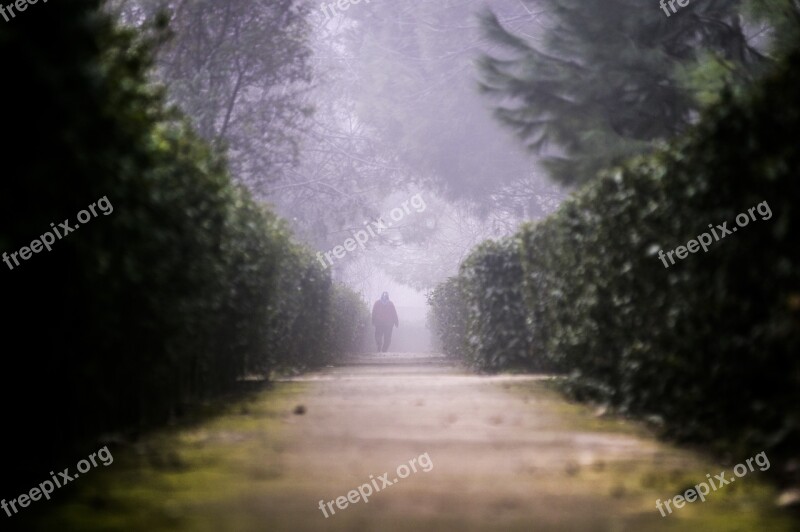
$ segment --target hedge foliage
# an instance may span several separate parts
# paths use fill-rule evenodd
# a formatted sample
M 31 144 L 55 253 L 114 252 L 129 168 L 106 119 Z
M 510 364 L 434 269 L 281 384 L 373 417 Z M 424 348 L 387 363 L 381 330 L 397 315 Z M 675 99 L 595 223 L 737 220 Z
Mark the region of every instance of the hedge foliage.
M 457 357 L 463 356 L 466 344 L 467 324 L 466 307 L 463 292 L 463 281 L 461 277 L 451 277 L 437 286 L 427 294 L 427 303 L 431 308 L 428 314 L 428 328 L 432 331 L 433 341 L 443 353 Z
M 4 478 L 39 474 L 57 465 L 56 457 L 85 454 L 98 434 L 162 422 L 182 412 L 187 405 L 233 389 L 243 376 L 321 365 L 355 346 L 366 309 L 356 294 L 334 284 L 309 251 L 293 243 L 284 223 L 230 180 L 225 161 L 200 140 L 179 113 L 166 107 L 162 92 L 147 82 L 152 49 L 101 13 L 99 0 L 78 0 L 44 4 L 0 25 L 0 56 L 10 77 L 0 90 L 7 102 L 25 101 L 16 114 L 6 108 L 2 190 L 0 197 L 0 252 L 13 253 L 67 218 L 74 225 L 78 211 L 106 196 L 114 211 L 97 217 L 12 270 L 0 262 L 0 288 L 6 308 L 1 395 L 4 405 L 16 405 L 4 419 L 10 434 L 3 447 L 13 462 Z
M 678 438 L 795 452 L 800 442 L 800 357 L 800 247 L 795 240 L 800 222 L 798 171 L 800 167 L 800 53 L 795 53 L 746 97 L 724 96 L 690 133 L 650 156 L 635 159 L 579 190 L 544 222 L 526 225 L 508 242 L 483 245 L 474 251 L 457 276 L 433 292 L 434 324 L 460 323 L 468 316 L 464 329 L 449 328 L 445 348 L 488 370 L 517 365 L 522 355 L 539 365 L 541 358 L 569 374 L 568 387 L 576 396 L 609 403 L 624 411 L 659 420 Z M 657 253 L 672 250 L 725 221 L 730 230 L 737 215 L 765 202 L 773 215 L 755 212 L 755 221 L 692 255 L 666 269 Z M 509 349 L 527 344 L 526 354 Z M 449 304 L 464 299 L 467 305 Z
M 428 303 L 431 307 L 428 321 L 441 350 L 445 353 L 459 358 L 476 369 L 489 372 L 510 369 L 537 371 L 556 369 L 550 359 L 533 352 L 533 341 L 525 297 L 519 237 L 513 237 L 495 241 L 487 241 L 479 245 L 462 264 L 458 276 L 450 278 L 433 289 L 428 296 Z

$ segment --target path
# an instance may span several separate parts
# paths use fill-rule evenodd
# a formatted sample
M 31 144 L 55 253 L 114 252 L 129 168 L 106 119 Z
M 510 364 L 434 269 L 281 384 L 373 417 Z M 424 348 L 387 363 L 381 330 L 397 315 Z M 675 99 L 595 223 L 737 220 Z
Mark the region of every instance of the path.
M 228 407 L 226 413 L 194 427 L 168 431 L 116 452 L 114 464 L 81 482 L 75 501 L 61 507 L 44 525 L 52 530 L 302 531 L 603 531 L 707 530 L 712 531 L 792 531 L 792 524 L 773 510 L 774 493 L 757 470 L 710 494 L 705 503 L 695 502 L 661 518 L 654 501 L 669 498 L 729 467 L 658 442 L 634 424 L 597 416 L 587 407 L 563 402 L 546 379 L 526 376 L 476 376 L 453 367 L 437 356 L 391 354 L 354 359 L 348 364 L 277 384 L 275 389 Z M 377 487 L 384 472 L 388 481 L 398 481 L 341 510 L 334 500 L 374 479 Z M 399 480 L 396 468 L 416 457 L 417 472 Z M 320 499 L 331 502 L 335 514 L 326 518 L 318 506 Z M 291 413 L 300 404 L 306 413 Z

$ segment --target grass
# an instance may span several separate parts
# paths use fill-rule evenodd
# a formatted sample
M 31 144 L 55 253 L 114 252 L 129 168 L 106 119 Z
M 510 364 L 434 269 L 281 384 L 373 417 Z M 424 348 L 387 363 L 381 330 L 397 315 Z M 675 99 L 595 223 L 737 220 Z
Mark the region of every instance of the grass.
M 220 402 L 209 406 L 201 418 L 190 423 L 153 432 L 136 443 L 113 450 L 114 462 L 108 466 L 92 470 L 50 501 L 41 501 L 29 508 L 23 524 L 27 530 L 100 532 L 133 531 L 203 530 L 202 517 L 211 506 L 229 514 L 235 522 L 237 502 L 254 490 L 272 490 L 282 482 L 281 455 L 287 444 L 283 421 L 290 416 L 305 388 L 301 383 L 278 383 L 271 389 L 246 395 L 226 404 Z

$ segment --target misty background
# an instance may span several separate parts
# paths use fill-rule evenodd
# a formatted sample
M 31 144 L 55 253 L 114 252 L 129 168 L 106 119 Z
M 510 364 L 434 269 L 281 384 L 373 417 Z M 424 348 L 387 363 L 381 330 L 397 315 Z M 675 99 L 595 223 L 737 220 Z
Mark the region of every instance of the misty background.
M 333 278 L 351 286 L 370 304 L 386 289 L 412 322 L 424 321 L 425 292 L 455 273 L 468 252 L 481 241 L 513 234 L 523 220 L 539 220 L 555 210 L 575 185 L 602 168 L 675 135 L 697 118 L 698 109 L 713 99 L 721 84 L 751 82 L 776 46 L 779 32 L 767 23 L 779 8 L 764 2 L 714 1 L 697 8 L 714 21 L 673 17 L 635 2 L 579 4 L 574 2 L 505 0 L 490 2 L 475 0 L 342 3 L 345 10 L 316 2 L 276 1 L 115 1 L 110 6 L 126 22 L 150 32 L 159 42 L 156 73 L 170 99 L 192 118 L 201 135 L 227 154 L 233 176 L 289 222 L 295 235 L 316 250 L 331 250 L 367 221 L 376 219 L 416 192 L 423 196 L 428 208 L 369 242 L 368 249 L 349 253 L 332 267 Z M 155 28 L 159 14 L 169 22 L 169 30 Z M 622 49 L 633 40 L 640 40 L 638 48 Z M 619 36 L 619 30 L 634 32 L 632 36 Z
M 288 221 L 295 235 L 315 249 L 329 251 L 368 221 L 384 215 L 414 194 L 421 193 L 427 207 L 424 213 L 415 213 L 367 244 L 368 249 L 349 253 L 332 267 L 333 277 L 355 288 L 370 304 L 386 289 L 399 307 L 401 322 L 415 323 L 414 341 L 405 327 L 395 335 L 396 348 L 431 346 L 425 329 L 426 291 L 455 273 L 468 252 L 483 240 L 512 234 L 522 221 L 540 218 L 553 211 L 569 190 L 552 182 L 528 151 L 493 117 L 492 102 L 480 93 L 476 63 L 483 53 L 500 53 L 500 46 L 487 36 L 477 15 L 489 8 L 487 2 L 360 2 L 326 19 L 320 4 L 283 1 L 211 2 L 127 2 L 113 4 L 126 22 L 144 27 L 166 8 L 171 31 L 150 30 L 164 40 L 158 52 L 157 76 L 166 86 L 168 97 L 193 119 L 203 137 L 226 150 L 234 177 Z M 490 5 L 510 30 L 534 38 L 543 26 L 543 16 L 519 1 L 506 1 Z

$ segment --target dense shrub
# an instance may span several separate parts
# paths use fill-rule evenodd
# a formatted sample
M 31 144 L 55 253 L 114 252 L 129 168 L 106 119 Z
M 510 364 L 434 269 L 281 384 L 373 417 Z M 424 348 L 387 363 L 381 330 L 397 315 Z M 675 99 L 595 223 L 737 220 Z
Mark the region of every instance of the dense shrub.
M 527 292 L 538 346 L 573 371 L 573 391 L 611 402 L 630 412 L 661 417 L 677 437 L 707 440 L 744 441 L 752 445 L 790 447 L 798 441 L 797 403 L 800 380 L 800 363 L 797 358 L 800 256 L 792 238 L 799 225 L 794 204 L 800 190 L 795 174 L 800 165 L 800 101 L 797 94 L 799 56 L 795 53 L 790 62 L 746 99 L 725 98 L 691 134 L 651 157 L 634 161 L 607 174 L 600 182 L 581 191 L 552 218 L 523 232 Z M 766 201 L 773 218 L 755 221 L 710 246 L 708 253 L 693 254 L 666 269 L 656 254 L 658 250 L 669 251 L 724 221 L 736 228 L 735 216 Z
M 506 239 L 497 242 L 489 241 L 478 246 L 466 260 L 462 266 L 464 304 L 467 312 L 466 323 L 467 336 L 465 352 L 466 360 L 475 367 L 485 370 L 525 367 L 535 359 L 530 352 L 530 345 L 520 281 L 522 274 L 519 250 L 516 239 Z
M 532 355 L 543 353 L 558 367 L 570 372 L 569 389 L 578 396 L 610 403 L 625 411 L 659 420 L 678 438 L 716 442 L 729 448 L 737 445 L 795 452 L 800 440 L 800 358 L 800 248 L 797 244 L 800 153 L 800 53 L 796 53 L 746 97 L 725 96 L 690 133 L 651 156 L 634 160 L 581 189 L 550 218 L 519 231 L 522 275 L 516 280 L 524 286 Z M 735 216 L 765 201 L 773 215 L 766 221 L 756 212 L 756 220 L 711 245 L 706 253 L 698 251 L 666 269 L 656 253 L 670 251 L 709 230 L 709 224 L 736 227 Z M 466 267 L 457 280 L 474 294 L 508 294 L 513 281 L 498 275 L 478 275 Z M 484 262 L 507 261 L 511 272 L 516 266 L 505 250 L 496 246 L 477 251 Z M 494 330 L 484 327 L 468 331 L 483 334 L 475 343 L 489 345 L 497 339 Z
M 450 279 L 431 292 L 428 299 L 432 309 L 431 318 L 435 335 L 439 338 L 443 352 L 458 357 L 477 369 L 487 371 L 512 368 L 534 370 L 552 369 L 552 365 L 545 357 L 533 354 L 526 307 L 523 296 L 521 257 L 518 238 L 510 238 L 497 241 L 487 241 L 476 248 L 461 266 L 459 276 Z
M 308 251 L 293 244 L 281 221 L 232 183 L 223 160 L 193 133 L 191 126 L 164 104 L 161 92 L 146 81 L 151 56 L 148 44 L 137 42 L 131 32 L 116 27 L 93 0 L 48 3 L 0 24 L 0 52 L 8 78 L 0 90 L 7 103 L 24 97 L 27 104 L 4 114 L 4 164 L 0 209 L 0 252 L 13 253 L 67 218 L 75 226 L 77 212 L 106 196 L 114 211 L 97 217 L 13 269 L 0 263 L 0 293 L 6 306 L 0 396 L 4 405 L 19 404 L 3 420 L 11 433 L 4 441 L 5 456 L 12 458 L 3 480 L 25 485 L 66 458 L 85 453 L 99 434 L 162 422 L 184 410 L 186 405 L 235 388 L 240 378 L 255 371 L 267 374 L 274 368 L 307 367 L 326 361 L 329 342 L 340 354 L 355 331 L 332 331 L 331 302 L 342 296 Z
M 350 353 L 354 350 L 354 346 L 361 346 L 367 333 L 370 320 L 369 310 L 360 295 L 344 285 L 338 283 L 333 286 L 328 314 L 329 320 L 327 324 L 325 339 L 325 346 L 319 352 L 327 356 L 327 359 L 319 362 L 327 363 L 340 362 L 343 355 Z
M 340 361 L 343 355 L 358 349 L 361 345 L 367 318 L 367 308 L 360 296 L 347 287 L 332 282 L 329 274 L 308 250 L 290 244 L 287 240 L 278 278 L 277 295 L 270 307 L 269 330 L 273 333 L 270 339 L 270 350 L 276 356 L 272 366 L 282 371 L 299 371 L 313 367 Z
M 428 294 L 427 299 L 428 304 L 431 308 L 428 317 L 428 328 L 433 332 L 433 336 L 436 347 L 446 354 L 455 357 L 461 357 L 465 354 L 466 342 L 466 324 L 467 320 L 466 309 L 462 287 L 463 282 L 461 277 L 452 277 L 437 286 Z

